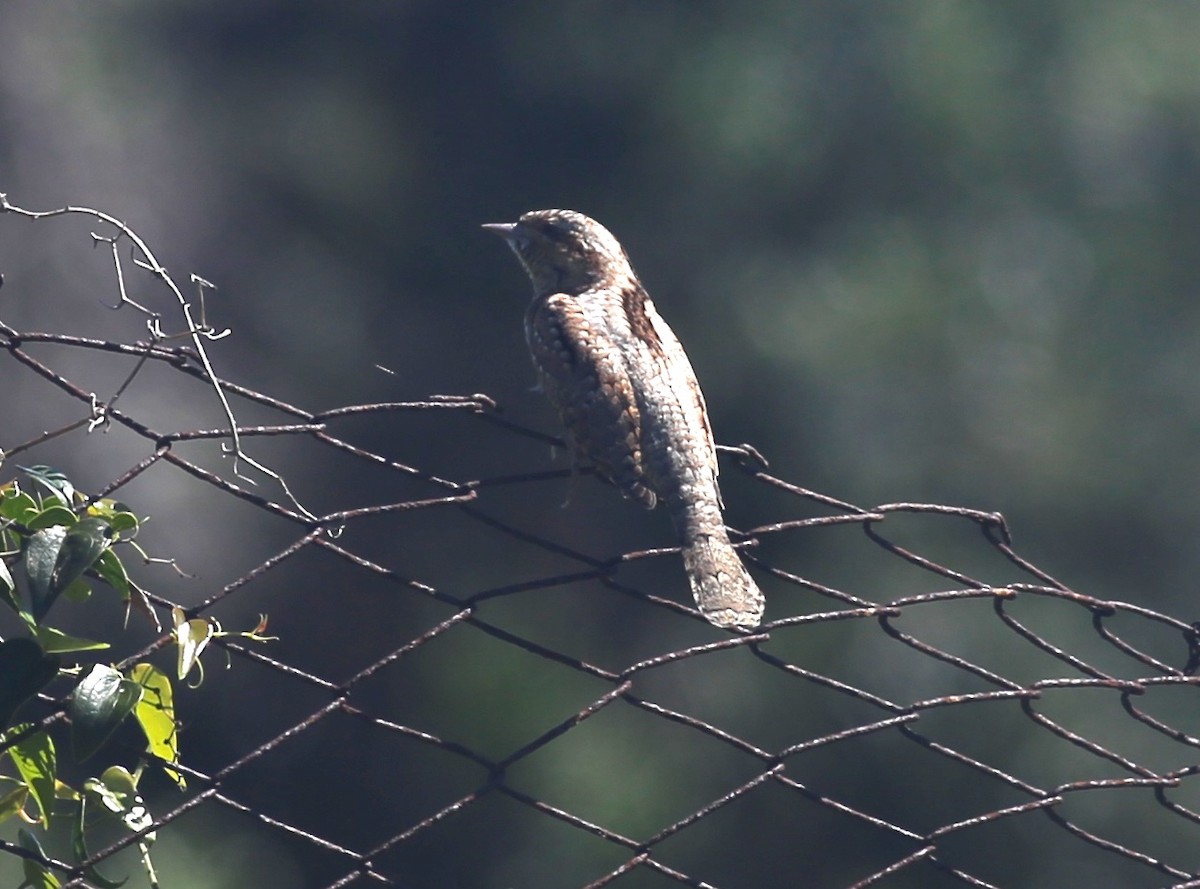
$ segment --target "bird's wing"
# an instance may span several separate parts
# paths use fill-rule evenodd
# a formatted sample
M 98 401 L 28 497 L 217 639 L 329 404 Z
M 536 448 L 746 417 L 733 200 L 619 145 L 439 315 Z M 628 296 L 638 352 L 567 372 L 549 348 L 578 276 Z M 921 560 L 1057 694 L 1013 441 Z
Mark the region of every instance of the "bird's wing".
M 558 410 L 578 454 L 588 460 L 626 496 L 652 508 L 657 496 L 646 478 L 641 445 L 641 419 L 634 391 L 621 350 L 601 328 L 590 323 L 578 301 L 570 295 L 559 293 L 535 299 L 526 314 L 525 325 L 528 342 L 546 395 Z
M 715 442 L 703 394 L 687 355 L 675 334 L 658 313 L 650 300 L 646 299 L 644 309 L 658 335 L 667 366 L 673 371 L 672 386 L 681 404 L 696 420 L 703 433 L 704 441 L 711 464 L 711 470 L 715 480 L 718 472 Z
M 628 289 L 622 295 L 624 317 L 628 319 L 633 337 L 640 345 L 642 365 L 657 368 L 651 376 L 664 382 L 670 394 L 669 401 L 660 396 L 660 404 L 674 403 L 676 419 L 670 425 L 671 442 L 665 451 L 686 453 L 702 462 L 698 468 L 708 475 L 719 503 L 721 499 L 717 479 L 719 470 L 714 439 L 703 395 L 689 360 L 680 342 L 670 327 L 657 311 L 641 286 Z M 652 465 L 649 477 L 655 478 L 655 471 Z

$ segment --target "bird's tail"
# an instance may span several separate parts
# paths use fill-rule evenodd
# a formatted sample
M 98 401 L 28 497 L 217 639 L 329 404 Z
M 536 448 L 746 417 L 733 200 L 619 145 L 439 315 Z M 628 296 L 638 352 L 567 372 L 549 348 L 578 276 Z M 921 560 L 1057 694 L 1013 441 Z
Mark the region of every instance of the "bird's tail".
M 684 564 L 697 605 L 704 616 L 716 626 L 752 628 L 759 625 L 764 609 L 764 596 L 747 571 L 722 528 L 718 534 L 699 534 L 684 542 L 682 553 Z

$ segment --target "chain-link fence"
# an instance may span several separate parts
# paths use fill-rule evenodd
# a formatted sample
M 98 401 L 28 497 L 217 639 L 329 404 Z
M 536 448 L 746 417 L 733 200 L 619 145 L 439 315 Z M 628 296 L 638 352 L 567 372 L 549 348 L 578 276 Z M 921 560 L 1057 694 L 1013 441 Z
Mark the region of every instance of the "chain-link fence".
M 154 831 L 162 886 L 673 886 L 1200 886 L 1200 777 L 1196 629 L 1183 617 L 1073 590 L 1020 557 L 999 514 L 920 502 L 858 507 L 778 479 L 751 447 L 722 448 L 723 482 L 732 511 L 753 493 L 765 512 L 736 538 L 768 598 L 767 623 L 750 635 L 714 630 L 694 611 L 662 511 L 643 514 L 585 472 L 576 478 L 550 455 L 553 438 L 510 421 L 485 394 L 310 410 L 215 375 L 200 301 L 173 290 L 188 311 L 180 344 L 166 321 L 149 314 L 151 337 L 128 342 L 0 327 L 5 482 L 31 463 L 61 467 L 92 500 L 112 496 L 149 519 L 138 538 L 148 553 L 178 565 L 130 564 L 164 625 L 172 606 L 241 630 L 266 611 L 273 643 L 219 636 L 204 657 L 204 682 L 175 690 L 184 791 L 149 771 L 141 787 L 152 821 L 137 833 L 114 832 L 76 861 L 69 838 L 49 833 L 41 856 L 2 833 L 0 882 L 15 886 L 24 861 L 36 858 L 65 886 L 95 886 L 94 866 L 138 884 L 137 840 Z M 173 664 L 172 636 L 98 595 L 62 614 L 67 631 L 120 640 L 85 662 Z M 27 708 L 26 720 L 63 732 L 69 682 L 63 680 Z M 120 278 L 126 244 L 165 288 L 175 284 L 128 229 L 108 220 Z M 131 769 L 142 755 L 136 735 L 113 738 Z M 89 775 L 87 763 L 61 765 L 65 779 Z M 4 638 L 21 634 L 19 622 L 5 619 Z M 54 299 L 8 290 L 6 299 Z

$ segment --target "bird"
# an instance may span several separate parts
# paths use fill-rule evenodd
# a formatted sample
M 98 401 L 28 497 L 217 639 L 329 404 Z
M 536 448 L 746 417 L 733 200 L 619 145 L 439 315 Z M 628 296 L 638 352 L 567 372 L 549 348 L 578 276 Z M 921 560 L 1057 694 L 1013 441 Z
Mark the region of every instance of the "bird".
M 576 462 L 587 461 L 626 497 L 649 509 L 662 502 L 672 519 L 692 593 L 702 615 L 717 627 L 750 629 L 761 624 L 764 596 L 733 548 L 723 519 L 716 448 L 702 391 L 680 341 L 656 309 L 618 240 L 600 223 L 574 210 L 548 209 L 528 211 L 512 223 L 492 223 L 482 226 L 502 237 L 519 259 L 533 285 L 534 295 L 524 315 L 525 335 L 541 388 L 562 418 Z

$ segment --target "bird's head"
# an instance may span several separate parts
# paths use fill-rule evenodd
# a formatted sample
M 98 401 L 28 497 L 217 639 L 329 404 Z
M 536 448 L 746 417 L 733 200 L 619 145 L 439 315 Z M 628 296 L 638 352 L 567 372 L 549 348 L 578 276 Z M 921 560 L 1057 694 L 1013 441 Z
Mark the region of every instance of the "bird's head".
M 583 214 L 570 210 L 551 209 L 529 211 L 513 223 L 488 224 L 483 227 L 502 236 L 522 262 L 538 294 L 558 292 L 578 293 L 600 286 L 620 286 L 635 279 L 627 257 L 621 245 L 605 227 Z

